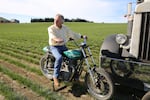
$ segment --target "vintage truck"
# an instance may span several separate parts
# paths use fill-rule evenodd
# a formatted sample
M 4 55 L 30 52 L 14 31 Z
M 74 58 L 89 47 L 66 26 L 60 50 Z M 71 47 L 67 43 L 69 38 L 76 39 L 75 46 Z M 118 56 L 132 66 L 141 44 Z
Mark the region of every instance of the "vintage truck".
M 132 3 L 128 3 L 128 12 L 126 16 L 128 20 L 128 25 L 127 34 L 113 34 L 107 37 L 104 40 L 100 49 L 100 67 L 104 69 L 105 69 L 105 71 L 109 73 L 114 84 L 119 84 L 144 91 L 145 91 L 146 94 L 144 95 L 142 99 L 145 100 L 150 100 L 150 0 L 137 0 L 134 12 L 132 14 Z

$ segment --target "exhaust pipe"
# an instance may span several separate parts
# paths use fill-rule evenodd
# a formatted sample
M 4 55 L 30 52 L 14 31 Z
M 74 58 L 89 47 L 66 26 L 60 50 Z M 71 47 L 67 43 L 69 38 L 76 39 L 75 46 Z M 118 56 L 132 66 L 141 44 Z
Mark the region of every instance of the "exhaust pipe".
M 132 31 L 133 21 L 132 8 L 132 3 L 130 3 L 132 2 L 128 3 L 127 11 L 127 15 L 126 15 L 128 22 L 127 33 L 130 38 Z

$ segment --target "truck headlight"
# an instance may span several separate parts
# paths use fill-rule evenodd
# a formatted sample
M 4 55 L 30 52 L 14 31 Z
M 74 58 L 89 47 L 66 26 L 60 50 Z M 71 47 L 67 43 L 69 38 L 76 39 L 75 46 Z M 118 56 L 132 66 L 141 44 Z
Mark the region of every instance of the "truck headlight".
M 127 36 L 123 34 L 117 34 L 116 37 L 116 42 L 121 45 L 125 43 L 127 40 Z

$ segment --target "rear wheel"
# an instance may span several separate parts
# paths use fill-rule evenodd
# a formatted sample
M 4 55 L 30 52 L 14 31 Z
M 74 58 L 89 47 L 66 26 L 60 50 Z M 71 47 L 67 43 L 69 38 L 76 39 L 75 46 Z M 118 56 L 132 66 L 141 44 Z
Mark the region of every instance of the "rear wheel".
M 95 83 L 92 82 L 92 79 L 89 73 L 87 73 L 85 77 L 85 81 L 87 88 L 88 92 L 95 98 L 99 100 L 107 100 L 111 98 L 114 92 L 114 87 L 111 79 L 108 73 L 103 70 L 102 68 L 100 69 L 97 68 L 94 72 L 93 70 L 93 76 Z
M 52 79 L 53 72 L 54 62 L 55 60 L 52 54 L 47 54 L 41 58 L 40 62 L 40 66 L 41 70 L 44 75 L 45 76 L 49 79 Z

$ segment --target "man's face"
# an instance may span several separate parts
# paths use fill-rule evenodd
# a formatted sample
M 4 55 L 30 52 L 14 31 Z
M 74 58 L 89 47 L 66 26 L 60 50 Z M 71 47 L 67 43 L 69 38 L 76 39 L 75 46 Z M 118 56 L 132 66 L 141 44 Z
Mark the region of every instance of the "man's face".
M 61 16 L 56 16 L 56 20 L 55 18 L 56 22 L 56 25 L 60 26 L 61 25 L 64 23 L 64 18 L 63 20 Z

